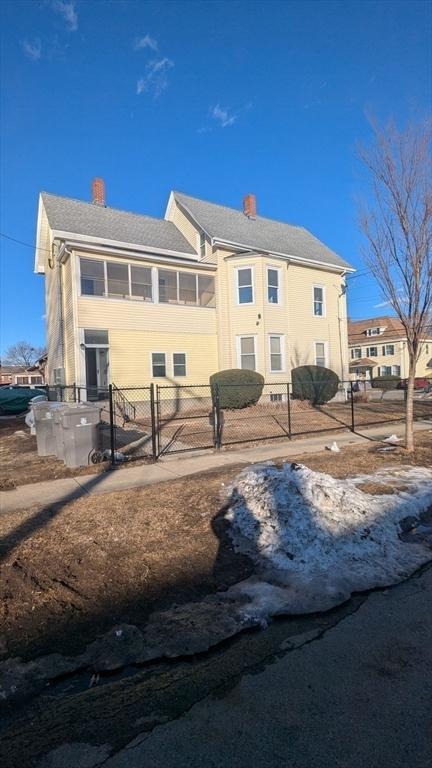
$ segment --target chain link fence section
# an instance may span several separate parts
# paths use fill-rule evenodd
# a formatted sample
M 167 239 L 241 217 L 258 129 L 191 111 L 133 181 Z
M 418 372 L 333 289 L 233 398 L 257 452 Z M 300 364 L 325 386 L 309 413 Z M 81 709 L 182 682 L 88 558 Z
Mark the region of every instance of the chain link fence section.
M 216 447 L 216 409 L 213 398 L 211 386 L 207 385 L 164 385 L 155 387 L 155 419 L 157 435 L 156 440 L 156 452 L 158 456 L 170 453 L 178 453 L 200 449 L 206 449 Z
M 151 386 L 137 387 L 127 387 L 119 388 L 112 384 L 109 389 L 110 400 L 109 404 L 111 428 L 110 437 L 110 449 L 115 460 L 131 460 L 145 457 L 156 459 L 156 428 L 154 420 L 154 405 L 152 399 L 152 390 Z

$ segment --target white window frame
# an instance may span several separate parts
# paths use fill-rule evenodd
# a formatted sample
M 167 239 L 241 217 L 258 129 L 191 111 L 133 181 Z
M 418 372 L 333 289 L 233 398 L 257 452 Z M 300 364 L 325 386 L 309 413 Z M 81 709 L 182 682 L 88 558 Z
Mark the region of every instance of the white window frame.
M 198 240 L 198 252 L 200 256 L 200 260 L 201 259 L 205 258 L 206 254 L 206 244 L 207 246 L 206 236 L 204 232 L 199 232 L 198 234 L 197 232 Z
M 326 286 L 323 284 L 314 283 L 312 286 L 312 312 L 314 317 L 321 319 L 326 317 Z M 321 315 L 315 313 L 315 299 L 314 292 L 315 288 L 320 288 L 322 291 L 322 310 L 323 310 Z
M 381 327 L 371 327 L 373 328 L 368 328 L 366 331 L 366 335 L 369 337 L 377 336 L 381 335 L 382 332 Z
M 266 301 L 269 306 L 282 306 L 283 302 L 282 289 L 282 282 L 281 277 L 282 273 L 282 269 L 280 266 L 276 266 L 266 263 Z M 269 299 L 269 279 L 268 274 L 269 270 L 277 271 L 278 277 L 278 284 L 277 288 L 278 294 L 278 302 L 271 302 Z
M 362 355 L 362 347 L 355 347 L 351 348 L 351 358 L 352 360 L 356 360 L 361 359 Z M 358 350 L 360 353 L 357 357 L 354 353 Z
M 149 353 L 150 357 L 150 364 L 151 378 L 154 379 L 154 378 L 159 379 L 167 378 L 168 371 L 167 366 L 167 356 L 166 352 L 154 350 Z M 164 356 L 165 364 L 165 375 L 163 376 L 155 376 L 154 374 L 153 361 L 153 355 L 157 355 L 156 354 L 162 355 Z
M 316 344 L 320 344 L 324 345 L 324 363 L 325 363 L 323 367 L 328 368 L 328 361 L 329 363 L 328 354 L 328 342 L 323 340 L 315 340 L 314 343 L 314 365 L 317 365 L 316 359 L 317 361 Z
M 378 352 L 379 348 L 378 345 L 374 345 L 370 347 L 367 347 L 366 350 L 366 357 L 369 358 L 375 357 L 375 358 L 379 356 Z M 370 351 L 372 349 L 376 349 L 376 354 L 371 354 Z
M 401 374 L 401 366 L 399 365 L 392 365 L 391 367 L 392 371 L 392 375 L 400 376 Z M 398 369 L 397 373 L 396 371 L 395 373 L 395 369 Z
M 395 352 L 395 345 L 393 344 L 385 344 L 383 345 L 382 346 L 382 356 L 394 356 Z M 387 352 L 387 348 L 390 347 L 394 350 L 391 352 Z
M 257 340 L 258 338 L 256 334 L 242 334 L 237 336 L 236 337 L 236 342 L 237 364 L 237 368 L 244 370 L 251 370 L 249 369 L 242 369 L 241 360 L 241 340 L 245 338 L 253 338 L 254 340 L 255 372 L 259 370 L 258 349 L 258 345 Z
M 172 370 L 172 375 L 174 379 L 177 378 L 183 378 L 187 377 L 188 373 L 188 368 L 187 353 L 183 351 L 178 351 L 172 352 L 171 358 Z M 182 375 L 176 375 L 175 370 L 174 355 L 176 355 L 179 354 L 184 355 L 185 361 L 184 365 L 185 367 L 185 373 Z
M 236 266 L 234 270 L 235 284 L 235 290 L 236 302 L 237 306 L 242 307 L 246 306 L 251 306 L 255 304 L 255 269 L 254 265 L 246 264 L 240 266 Z M 239 270 L 245 270 L 250 268 L 251 272 L 251 278 L 252 298 L 252 302 L 240 302 L 239 287 Z
M 283 373 L 286 371 L 285 354 L 285 335 L 278 333 L 268 333 L 268 344 L 269 366 L 269 372 L 274 374 Z M 279 338 L 280 342 L 281 366 L 281 370 L 273 370 L 271 366 L 271 339 L 276 337 Z

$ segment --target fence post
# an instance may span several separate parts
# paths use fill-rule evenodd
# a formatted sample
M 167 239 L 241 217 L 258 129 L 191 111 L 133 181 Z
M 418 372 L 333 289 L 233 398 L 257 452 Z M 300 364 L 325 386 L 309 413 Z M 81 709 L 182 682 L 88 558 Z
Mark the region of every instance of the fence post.
M 150 387 L 150 397 L 151 419 L 152 441 L 152 450 L 153 460 L 156 461 L 158 457 L 157 443 L 156 422 L 155 403 L 154 388 L 154 384 L 155 383 L 151 382 Z
M 351 380 L 350 385 L 351 409 L 351 431 L 355 433 L 355 421 L 354 400 L 354 396 L 353 383 Z
M 159 385 L 156 385 L 156 446 L 157 456 L 159 457 L 161 450 L 160 430 L 161 430 L 160 406 L 160 400 Z
M 291 384 L 287 383 L 287 402 L 288 422 L 288 434 L 290 440 L 291 438 L 291 414 L 290 393 L 290 385 Z
M 74 383 L 73 386 L 73 402 L 77 403 L 77 390 L 76 383 Z
M 212 389 L 213 409 L 214 435 L 214 440 L 216 449 L 220 451 L 221 445 L 222 429 L 220 408 L 219 403 L 219 385 L 216 383 Z
M 113 393 L 112 384 L 109 384 L 109 403 L 110 425 L 110 436 L 111 458 L 111 466 L 113 467 L 115 463 L 115 431 L 114 418 L 113 397 Z

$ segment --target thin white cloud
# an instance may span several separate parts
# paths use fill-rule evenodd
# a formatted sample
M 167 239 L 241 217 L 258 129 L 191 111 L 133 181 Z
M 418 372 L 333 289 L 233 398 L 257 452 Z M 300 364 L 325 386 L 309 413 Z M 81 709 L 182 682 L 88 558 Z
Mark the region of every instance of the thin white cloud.
M 41 42 L 39 38 L 36 38 L 32 40 L 23 40 L 21 43 L 22 48 L 26 56 L 33 61 L 37 61 L 41 58 L 42 52 L 42 47 Z
M 233 125 L 237 119 L 237 115 L 230 114 L 227 108 L 223 108 L 218 103 L 215 107 L 211 108 L 211 115 L 220 125 L 223 128 Z
M 77 13 L 75 9 L 75 4 L 74 0 L 70 0 L 70 3 L 65 0 L 52 0 L 51 4 L 52 10 L 61 16 L 65 22 L 68 28 L 72 32 L 78 30 L 78 17 Z
M 134 50 L 140 50 L 148 48 L 154 51 L 158 51 L 158 42 L 148 34 L 140 38 L 136 38 L 133 46 Z
M 170 69 L 174 67 L 174 62 L 164 56 L 162 59 L 149 62 L 146 67 L 146 72 L 144 76 L 138 79 L 136 90 L 137 95 L 147 92 L 152 94 L 154 98 L 158 98 L 167 87 L 169 83 L 167 74 Z

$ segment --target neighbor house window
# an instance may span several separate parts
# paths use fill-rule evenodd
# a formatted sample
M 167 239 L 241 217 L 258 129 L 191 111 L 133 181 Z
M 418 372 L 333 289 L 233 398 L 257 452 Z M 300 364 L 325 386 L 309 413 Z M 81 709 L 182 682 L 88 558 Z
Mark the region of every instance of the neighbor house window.
M 18 382 L 16 383 L 21 385 L 25 384 L 29 384 L 29 380 L 27 376 L 17 376 L 16 381 Z
M 253 291 L 253 271 L 251 267 L 246 268 L 241 268 L 237 269 L 237 278 L 238 300 L 238 304 L 252 304 L 254 300 Z
M 44 383 L 41 376 L 31 376 L 31 384 L 35 384 L 36 385 Z
M 166 377 L 166 358 L 165 353 L 152 353 L 151 357 L 152 361 L 152 376 L 155 378 Z
M 130 269 L 131 273 L 131 296 L 134 298 L 140 298 L 145 301 L 152 301 L 153 297 L 152 292 L 152 275 L 151 268 L 146 267 L 134 266 L 131 265 Z
M 391 370 L 392 374 L 396 376 L 400 376 L 401 369 L 400 366 L 396 365 L 392 365 Z
M 389 344 L 387 345 L 383 345 L 382 350 L 382 354 L 383 356 L 390 355 L 394 355 L 395 353 L 395 349 L 393 344 Z
M 81 258 L 80 260 L 81 282 L 81 293 L 84 295 L 101 296 L 105 296 L 105 275 L 104 262 L 99 260 L 93 260 Z
M 186 376 L 186 353 L 173 353 L 173 371 L 174 377 L 182 377 Z
M 315 365 L 322 367 L 326 367 L 326 347 L 325 342 L 315 342 Z
M 281 372 L 283 369 L 283 347 L 282 343 L 283 337 L 280 335 L 269 335 L 270 359 L 270 372 Z
M 318 316 L 319 317 L 324 316 L 325 312 L 324 299 L 324 286 L 313 286 L 313 312 L 314 316 Z
M 279 270 L 274 268 L 267 268 L 267 284 L 268 302 L 274 304 L 280 304 L 279 291 Z
M 377 357 L 378 355 L 378 347 L 376 346 L 371 346 L 373 347 L 368 347 L 366 351 L 366 356 L 369 357 Z
M 361 359 L 362 352 L 362 348 L 356 347 L 358 348 L 352 348 L 351 351 L 351 359 Z
M 243 369 L 256 370 L 256 363 L 255 340 L 255 336 L 246 336 L 242 337 L 239 337 L 239 367 Z
M 378 375 L 384 376 L 388 376 L 392 374 L 392 367 L 390 366 L 381 366 L 381 368 L 378 368 Z
M 366 330 L 366 334 L 367 336 L 371 336 L 380 335 L 381 331 L 381 329 L 380 327 L 376 327 L 374 328 L 370 328 Z
M 283 401 L 283 397 L 282 393 L 270 393 L 270 402 L 281 402 Z
M 118 296 L 124 298 L 130 296 L 129 287 L 129 278 L 128 265 L 114 262 L 107 262 L 107 273 L 108 295 L 111 296 Z

